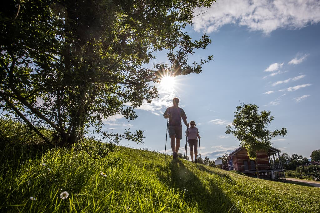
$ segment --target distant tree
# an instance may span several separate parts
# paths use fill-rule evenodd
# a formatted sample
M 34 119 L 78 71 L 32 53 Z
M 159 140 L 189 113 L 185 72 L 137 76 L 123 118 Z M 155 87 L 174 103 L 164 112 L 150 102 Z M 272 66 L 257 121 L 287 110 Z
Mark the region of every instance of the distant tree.
M 124 137 L 139 142 L 143 137 L 143 131 L 137 131 L 133 133 L 128 130 L 123 134 L 119 135 L 102 131 L 103 121 L 112 115 L 120 114 L 129 120 L 137 118 L 134 109 L 139 106 L 145 101 L 150 102 L 158 95 L 156 88 L 149 83 L 158 82 L 162 75 L 169 72 L 173 75 L 184 75 L 201 72 L 203 64 L 213 59 L 211 55 L 197 62 L 189 62 L 188 57 L 193 54 L 196 49 L 205 49 L 211 41 L 207 35 L 203 35 L 199 40 L 193 40 L 186 29 L 187 25 L 192 23 L 193 9 L 200 6 L 208 7 L 212 4 L 213 0 L 186 0 L 182 1 L 166 0 L 135 1 L 127 0 L 45 0 L 29 1 L 12 0 L 3 2 L 0 13 L 0 106 L 2 110 L 20 117 L 25 123 L 49 143 L 53 141 L 60 146 L 73 144 L 83 137 L 86 132 L 90 130 L 100 133 L 106 138 L 113 138 L 117 140 Z M 157 65 L 153 68 L 147 68 L 146 64 L 155 58 L 155 53 L 166 49 L 169 65 Z M 39 131 L 39 127 L 45 127 L 53 131 L 52 138 L 48 138 Z
M 286 153 L 282 153 L 279 158 L 279 162 L 280 160 L 285 169 L 287 169 L 287 168 L 291 161 L 291 157 Z
M 206 156 L 203 163 L 206 165 L 209 165 L 210 159 Z
M 271 145 L 271 139 L 279 135 L 284 136 L 288 133 L 285 127 L 280 130 L 271 131 L 267 129 L 269 124 L 274 120 L 274 117 L 272 116 L 270 111 L 258 111 L 258 106 L 254 104 L 246 104 L 242 103 L 241 105 L 236 107 L 237 111 L 235 112 L 234 119 L 232 125 L 227 126 L 226 134 L 233 134 L 240 142 L 241 146 L 245 147 L 248 152 L 249 158 L 256 161 L 256 155 L 257 151 L 262 150 L 268 150 Z M 256 162 L 256 168 L 258 172 L 258 166 Z
M 292 154 L 290 157 L 287 153 L 282 153 L 284 154 L 280 155 L 280 160 L 282 163 L 285 169 L 290 170 L 296 170 L 297 167 L 302 166 L 303 166 L 309 163 L 309 160 L 301 155 L 296 154 Z
M 312 161 L 316 161 L 316 162 L 320 161 L 320 149 L 318 150 L 314 150 L 311 154 L 310 156 Z
M 226 153 L 220 157 L 216 158 L 218 159 L 216 160 L 221 159 L 222 163 L 221 167 L 222 169 L 226 169 L 227 171 L 228 167 L 228 156 L 230 155 Z
M 214 167 L 215 165 L 215 161 L 211 160 L 213 161 L 209 161 L 209 166 Z
M 197 157 L 197 163 L 202 164 L 204 164 L 204 161 L 200 153 Z

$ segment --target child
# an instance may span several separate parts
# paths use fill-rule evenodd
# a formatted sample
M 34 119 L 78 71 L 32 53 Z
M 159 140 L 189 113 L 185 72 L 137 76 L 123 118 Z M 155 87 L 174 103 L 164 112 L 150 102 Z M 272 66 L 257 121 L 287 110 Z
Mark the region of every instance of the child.
M 198 163 L 197 162 L 197 149 L 198 145 L 197 142 L 197 138 L 201 139 L 200 138 L 198 128 L 194 127 L 196 126 L 195 121 L 191 121 L 190 124 L 190 128 L 188 128 L 186 132 L 188 139 L 188 141 L 190 149 L 190 153 L 192 162 Z M 194 151 L 194 159 L 193 156 L 193 149 Z M 195 159 L 195 161 L 192 160 Z

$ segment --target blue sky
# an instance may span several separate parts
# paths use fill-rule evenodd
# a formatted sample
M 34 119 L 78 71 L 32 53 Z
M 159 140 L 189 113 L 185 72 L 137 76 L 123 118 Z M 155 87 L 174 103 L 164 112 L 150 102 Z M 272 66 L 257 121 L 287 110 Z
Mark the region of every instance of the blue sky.
M 298 154 L 308 158 L 313 150 L 320 149 L 319 122 L 320 88 L 319 84 L 320 76 L 320 1 L 316 0 L 222 0 L 218 1 L 210 8 L 200 8 L 195 11 L 196 16 L 193 21 L 193 25 L 188 28 L 190 34 L 196 39 L 205 32 L 212 38 L 212 44 L 205 50 L 198 51 L 190 58 L 190 62 L 213 54 L 215 60 L 203 66 L 203 73 L 176 77 L 174 88 L 166 89 L 158 85 L 161 96 L 150 104 L 144 104 L 137 111 L 138 119 L 128 122 L 119 115 L 109 118 L 105 123 L 105 129 L 122 132 L 126 128 L 143 130 L 146 137 L 143 144 L 124 141 L 120 144 L 130 147 L 153 150 L 164 152 L 166 128 L 166 120 L 162 115 L 166 108 L 172 105 L 172 98 L 177 96 L 180 100 L 180 106 L 185 110 L 189 122 L 194 119 L 201 134 L 201 155 L 214 159 L 237 148 L 240 143 L 234 136 L 225 134 L 226 125 L 231 124 L 237 106 L 241 103 L 248 103 L 257 104 L 260 110 L 270 110 L 275 119 L 269 127 L 270 131 L 284 127 L 289 131 L 286 137 L 277 137 L 272 140 L 273 146 L 290 155 Z M 155 62 L 163 63 L 167 62 L 164 56 L 159 54 Z M 184 152 L 185 137 L 183 138 L 180 152 Z M 167 145 L 167 153 L 170 154 L 169 139 Z

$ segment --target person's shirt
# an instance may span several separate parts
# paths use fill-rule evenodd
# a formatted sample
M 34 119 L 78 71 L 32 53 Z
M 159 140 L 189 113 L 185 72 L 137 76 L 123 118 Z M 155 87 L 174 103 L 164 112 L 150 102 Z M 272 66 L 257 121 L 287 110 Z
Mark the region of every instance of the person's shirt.
M 169 115 L 169 125 L 172 126 L 180 126 L 181 124 L 181 118 L 185 120 L 187 118 L 185 113 L 183 109 L 181 108 L 172 106 L 172 107 L 167 108 L 163 115 Z
M 188 130 L 188 139 L 197 139 L 198 133 L 198 128 L 194 127 L 190 127 L 192 128 L 188 128 L 187 132 Z

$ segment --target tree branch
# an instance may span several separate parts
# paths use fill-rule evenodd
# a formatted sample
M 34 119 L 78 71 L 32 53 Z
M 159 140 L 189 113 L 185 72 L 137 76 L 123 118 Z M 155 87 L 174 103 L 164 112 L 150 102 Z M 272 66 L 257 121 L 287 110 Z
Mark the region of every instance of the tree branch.
M 1 93 L 1 96 L 10 107 L 19 117 L 23 119 L 25 123 L 41 137 L 47 144 L 51 144 L 49 140 L 32 124 L 21 112 L 17 109 L 3 93 Z

